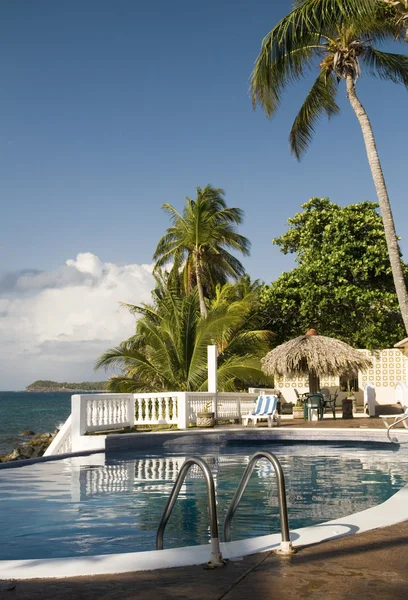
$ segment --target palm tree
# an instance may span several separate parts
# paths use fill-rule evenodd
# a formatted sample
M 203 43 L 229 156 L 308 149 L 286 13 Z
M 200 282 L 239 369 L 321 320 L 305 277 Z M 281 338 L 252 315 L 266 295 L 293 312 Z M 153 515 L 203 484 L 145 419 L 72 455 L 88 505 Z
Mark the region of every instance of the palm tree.
M 113 376 L 108 380 L 107 389 L 115 392 L 174 391 L 205 391 L 207 387 L 207 346 L 216 343 L 218 347 L 218 384 L 221 391 L 232 391 L 242 389 L 248 385 L 272 385 L 272 379 L 261 372 L 260 359 L 270 348 L 270 332 L 249 329 L 249 322 L 255 291 L 238 300 L 231 300 L 237 295 L 233 285 L 228 284 L 219 289 L 205 318 L 200 315 L 198 295 L 196 288 L 187 294 L 171 286 L 165 287 L 161 279 L 154 294 L 154 303 L 150 305 L 124 305 L 132 314 L 141 315 L 136 325 L 136 334 L 116 347 L 109 350 L 98 358 L 94 368 L 119 367 L 122 371 L 121 376 Z
M 312 139 L 317 121 L 325 113 L 329 118 L 339 112 L 336 95 L 340 83 L 345 81 L 348 98 L 360 124 L 381 212 L 394 282 L 405 328 L 408 333 L 408 296 L 394 222 L 385 182 L 370 120 L 356 93 L 356 84 L 362 69 L 373 75 L 408 87 L 408 56 L 381 51 L 373 45 L 395 35 L 395 20 L 389 18 L 389 9 L 383 1 L 373 0 L 299 0 L 293 10 L 277 24 L 264 40 L 252 74 L 251 85 L 253 105 L 260 104 L 269 118 L 275 113 L 280 103 L 283 92 L 287 86 L 305 75 L 313 67 L 318 67 L 319 73 L 308 94 L 293 124 L 290 134 L 290 148 L 299 160 Z
M 408 42 L 408 0 L 382 0 L 387 4 L 395 10 L 394 15 L 396 27 L 396 31 L 395 36 L 397 38 L 403 34 L 404 40 Z
M 250 243 L 248 239 L 236 232 L 235 226 L 241 223 L 243 218 L 243 212 L 237 208 L 228 208 L 224 200 L 224 191 L 208 185 L 203 189 L 197 188 L 196 200 L 187 199 L 182 216 L 172 205 L 166 203 L 162 207 L 169 216 L 173 224 L 159 241 L 153 258 L 156 262 L 155 269 L 162 267 L 172 260 L 177 268 L 184 264 L 184 273 L 187 293 L 196 284 L 199 296 L 201 314 L 205 316 L 207 312 L 204 292 L 214 288 L 217 283 L 225 283 L 228 277 L 236 279 L 244 274 L 244 268 L 238 259 L 229 253 L 227 249 L 232 249 L 245 255 L 249 254 Z

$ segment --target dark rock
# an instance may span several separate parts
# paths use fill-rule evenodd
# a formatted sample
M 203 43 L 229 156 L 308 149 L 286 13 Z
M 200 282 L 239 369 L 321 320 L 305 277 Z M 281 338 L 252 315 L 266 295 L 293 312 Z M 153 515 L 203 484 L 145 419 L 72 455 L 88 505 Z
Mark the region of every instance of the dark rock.
M 30 430 L 24 430 L 19 434 L 22 436 L 34 436 L 35 434 L 36 433 Z
M 29 446 L 19 446 L 11 452 L 10 453 L 6 455 L 4 463 L 5 462 L 9 461 L 22 460 L 32 458 L 35 452 L 34 448 L 33 448 Z
M 35 435 L 23 445 L 18 447 L 8 454 L 0 457 L 0 462 L 6 462 L 41 457 L 52 441 L 56 434 L 46 433 Z

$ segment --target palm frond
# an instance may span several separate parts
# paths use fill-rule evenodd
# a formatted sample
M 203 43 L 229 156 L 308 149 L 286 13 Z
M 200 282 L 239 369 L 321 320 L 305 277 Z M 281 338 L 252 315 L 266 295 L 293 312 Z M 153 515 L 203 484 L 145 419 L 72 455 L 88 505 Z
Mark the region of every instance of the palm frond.
M 339 112 L 339 107 L 335 100 L 338 85 L 334 74 L 326 71 L 322 70 L 312 86 L 293 124 L 290 134 L 290 146 L 298 161 L 306 150 L 312 138 L 315 131 L 315 126 L 324 112 L 329 118 Z
M 389 80 L 399 84 L 401 83 L 408 88 L 408 56 L 393 53 L 383 52 L 373 47 L 367 47 L 361 58 L 362 62 L 366 65 L 371 74 L 385 80 Z

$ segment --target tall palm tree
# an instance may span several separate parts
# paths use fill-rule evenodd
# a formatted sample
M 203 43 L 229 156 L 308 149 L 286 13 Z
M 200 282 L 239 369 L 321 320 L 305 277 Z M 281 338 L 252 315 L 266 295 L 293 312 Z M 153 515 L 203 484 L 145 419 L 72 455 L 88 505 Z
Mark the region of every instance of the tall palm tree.
M 243 219 L 243 212 L 237 208 L 228 208 L 223 197 L 224 191 L 208 185 L 203 189 L 197 187 L 197 196 L 194 201 L 187 197 L 182 216 L 172 205 L 166 203 L 162 207 L 169 216 L 173 224 L 159 241 L 153 258 L 156 262 L 155 269 L 162 267 L 172 260 L 176 266 L 184 265 L 184 270 L 187 292 L 192 289 L 194 281 L 197 287 L 199 297 L 201 314 L 205 316 L 207 312 L 204 289 L 213 288 L 218 283 L 225 283 L 228 277 L 238 278 L 244 274 L 244 266 L 227 250 L 232 249 L 245 255 L 249 255 L 250 243 L 247 238 L 237 233 L 235 226 L 241 224 Z
M 396 30 L 395 37 L 397 38 L 403 35 L 405 41 L 408 41 L 408 0 L 382 0 L 387 4 L 394 9 L 394 15 L 396 26 Z
M 251 83 L 253 106 L 261 105 L 269 118 L 278 108 L 285 88 L 305 75 L 312 67 L 317 67 L 319 72 L 293 124 L 290 134 L 290 148 L 299 160 L 312 139 L 317 121 L 325 113 L 329 118 L 339 112 L 336 95 L 340 83 L 345 82 L 347 95 L 361 128 L 382 217 L 393 276 L 399 304 L 406 331 L 408 332 L 408 296 L 396 231 L 386 186 L 370 120 L 356 93 L 356 84 L 362 70 L 380 78 L 408 86 L 408 56 L 380 51 L 374 44 L 395 36 L 395 21 L 389 18 L 386 3 L 375 0 L 298 0 L 293 10 L 277 24 L 264 40 L 252 74 Z
M 124 305 L 132 314 L 141 315 L 136 325 L 136 334 L 116 347 L 109 350 L 100 356 L 94 368 L 120 367 L 122 375 L 108 379 L 107 390 L 119 392 L 170 391 L 207 391 L 207 346 L 215 343 L 218 347 L 218 384 L 221 391 L 232 391 L 250 385 L 272 385 L 272 380 L 261 371 L 260 359 L 270 348 L 270 332 L 249 329 L 248 324 L 253 302 L 253 292 L 238 300 L 232 300 L 236 294 L 234 287 L 227 284 L 212 302 L 205 318 L 200 315 L 198 296 L 196 288 L 187 294 L 177 288 L 163 286 L 161 280 L 154 295 L 154 303 L 150 305 Z

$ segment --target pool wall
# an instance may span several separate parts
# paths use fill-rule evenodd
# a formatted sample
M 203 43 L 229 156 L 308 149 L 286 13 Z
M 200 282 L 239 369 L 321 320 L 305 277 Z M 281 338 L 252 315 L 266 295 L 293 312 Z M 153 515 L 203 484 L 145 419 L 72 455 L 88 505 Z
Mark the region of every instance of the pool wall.
M 197 441 L 201 444 L 206 443 L 227 443 L 230 441 L 241 442 L 292 442 L 329 443 L 335 442 L 366 443 L 383 443 L 389 446 L 399 447 L 390 443 L 387 437 L 387 430 L 369 429 L 336 429 L 292 428 L 285 430 L 278 428 L 253 428 L 245 429 L 241 427 L 224 430 L 215 429 L 205 430 L 196 429 L 181 431 L 155 432 L 137 434 L 107 435 L 105 447 L 106 454 L 118 451 L 137 450 L 174 445 L 189 445 Z M 408 442 L 408 433 L 399 430 L 397 434 Z

